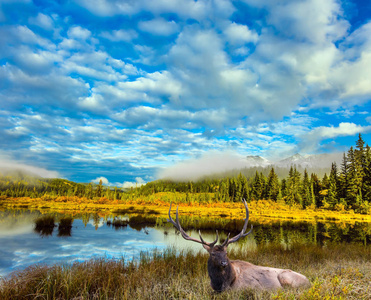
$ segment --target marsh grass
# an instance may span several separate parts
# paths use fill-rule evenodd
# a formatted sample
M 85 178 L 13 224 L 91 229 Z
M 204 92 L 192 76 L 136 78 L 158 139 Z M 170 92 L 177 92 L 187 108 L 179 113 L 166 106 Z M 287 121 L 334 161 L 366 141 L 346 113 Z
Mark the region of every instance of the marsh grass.
M 238 259 L 247 260 L 255 264 L 293 269 L 307 276 L 312 283 L 312 287 L 305 290 L 286 289 L 278 291 L 259 291 L 253 290 L 229 291 L 218 294 L 211 289 L 207 273 L 207 262 L 208 256 L 205 252 L 179 251 L 168 249 L 163 252 L 157 251 L 142 253 L 138 261 L 114 260 L 102 258 L 83 262 L 78 262 L 68 265 L 55 265 L 51 266 L 35 265 L 24 270 L 15 272 L 5 278 L 1 278 L 0 289 L 0 299 L 159 299 L 371 299 L 371 248 L 359 245 L 345 244 L 330 245 L 323 247 L 317 246 L 293 245 L 288 249 L 280 245 L 258 246 L 254 251 L 237 250 L 231 251 L 229 255 L 231 259 Z

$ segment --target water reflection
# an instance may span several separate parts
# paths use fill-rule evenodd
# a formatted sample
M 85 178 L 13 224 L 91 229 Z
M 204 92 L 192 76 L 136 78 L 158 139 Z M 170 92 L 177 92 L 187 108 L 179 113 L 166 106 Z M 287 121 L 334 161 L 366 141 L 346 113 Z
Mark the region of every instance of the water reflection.
M 70 237 L 71 235 L 73 220 L 73 218 L 71 217 L 63 217 L 65 218 L 61 218 L 58 227 L 58 237 Z
M 125 214 L 118 214 L 107 217 L 96 214 L 66 214 L 50 213 L 44 214 L 39 211 L 14 210 L 0 212 L 0 276 L 35 263 L 43 263 L 50 264 L 58 262 L 70 262 L 89 259 L 95 256 L 100 256 L 130 259 L 138 258 L 141 250 L 163 249 L 169 246 L 174 246 L 178 249 L 192 249 L 196 251 L 202 251 L 202 245 L 184 240 L 178 233 L 172 225 L 166 222 L 166 218 L 155 215 Z M 264 220 L 260 222 L 253 222 L 254 230 L 252 234 L 230 246 L 239 247 L 253 248 L 260 244 L 269 243 L 279 243 L 290 247 L 293 243 L 312 244 L 324 245 L 329 242 L 342 243 L 356 243 L 369 244 L 371 240 L 371 225 L 367 223 L 319 223 L 272 221 Z M 197 229 L 201 229 L 203 238 L 208 241 L 215 240 L 215 228 L 220 232 L 221 243 L 230 231 L 232 235 L 239 233 L 243 225 L 243 220 L 216 219 L 210 218 L 196 218 L 184 216 L 179 219 L 182 226 L 190 236 L 198 237 Z
M 55 217 L 52 215 L 45 215 L 38 217 L 35 221 L 35 232 L 39 234 L 41 237 L 45 237 L 53 235 L 54 227 L 56 227 L 55 222 Z

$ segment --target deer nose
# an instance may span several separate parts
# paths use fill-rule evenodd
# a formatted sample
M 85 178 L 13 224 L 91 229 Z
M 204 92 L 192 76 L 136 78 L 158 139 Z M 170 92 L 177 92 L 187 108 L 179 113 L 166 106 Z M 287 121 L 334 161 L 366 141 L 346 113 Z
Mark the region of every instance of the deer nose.
M 228 262 L 226 261 L 222 261 L 221 264 L 222 267 L 226 267 L 228 264 Z

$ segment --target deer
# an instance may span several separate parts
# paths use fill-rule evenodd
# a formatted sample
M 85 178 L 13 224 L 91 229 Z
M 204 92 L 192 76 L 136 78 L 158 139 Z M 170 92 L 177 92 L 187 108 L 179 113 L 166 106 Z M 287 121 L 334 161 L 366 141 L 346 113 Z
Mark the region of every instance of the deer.
M 209 254 L 207 268 L 211 286 L 214 291 L 221 292 L 231 289 L 244 289 L 248 288 L 262 290 L 275 290 L 287 287 L 298 288 L 305 288 L 311 286 L 310 282 L 306 276 L 288 269 L 282 269 L 255 265 L 246 261 L 238 260 L 230 260 L 227 255 L 227 246 L 234 243 L 250 234 L 253 229 L 252 224 L 250 230 L 246 232 L 249 219 L 249 210 L 246 202 L 243 198 L 243 203 L 245 207 L 246 216 L 243 228 L 241 232 L 232 238 L 230 238 L 230 232 L 222 245 L 216 245 L 219 238 L 217 229 L 216 232 L 216 240 L 210 243 L 203 240 L 200 229 L 198 232 L 200 239 L 193 238 L 186 233 L 180 225 L 178 213 L 178 205 L 176 211 L 176 221 L 172 220 L 171 213 L 172 202 L 170 205 L 167 221 L 173 225 L 180 233 L 183 238 L 187 240 L 202 244 L 203 248 L 207 250 Z

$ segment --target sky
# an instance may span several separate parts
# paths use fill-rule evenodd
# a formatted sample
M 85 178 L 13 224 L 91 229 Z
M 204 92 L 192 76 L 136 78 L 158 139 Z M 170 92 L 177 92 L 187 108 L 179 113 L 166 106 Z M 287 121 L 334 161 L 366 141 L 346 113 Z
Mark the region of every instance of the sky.
M 44 177 L 60 177 L 79 182 L 103 181 L 107 185 L 127 186 L 144 183 L 161 177 L 167 169 L 213 155 L 219 158 L 212 164 L 219 164 L 224 156 L 242 158 L 248 155 L 259 155 L 276 161 L 294 154 L 314 154 L 348 151 L 361 133 L 365 141 L 371 143 L 371 2 L 367 0 L 240 0 L 124 0 L 0 0 L 0 166 L 14 166 L 36 171 Z

